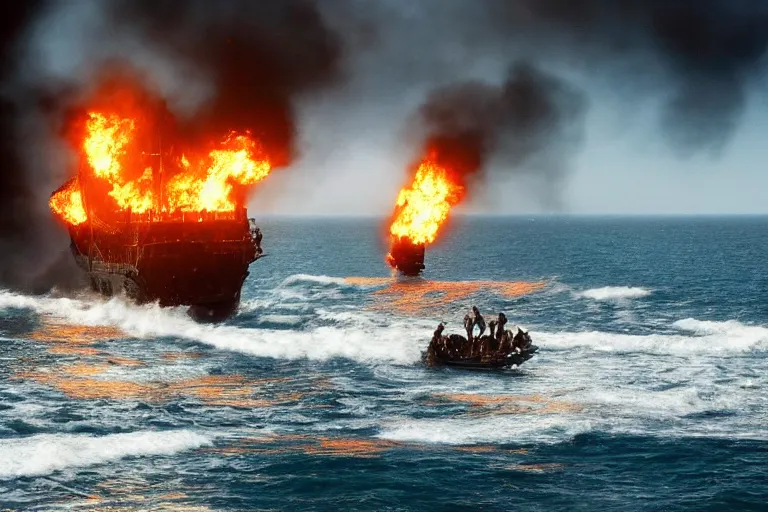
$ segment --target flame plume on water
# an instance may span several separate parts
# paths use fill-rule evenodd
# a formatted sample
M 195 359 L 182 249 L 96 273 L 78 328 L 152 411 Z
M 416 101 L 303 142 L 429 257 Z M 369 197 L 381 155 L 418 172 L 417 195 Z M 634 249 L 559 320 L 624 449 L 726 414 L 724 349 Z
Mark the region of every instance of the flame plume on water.
M 464 191 L 463 187 L 453 182 L 446 168 L 437 162 L 433 154 L 429 157 L 421 161 L 417 169 L 412 183 L 407 187 L 402 189 L 397 198 L 395 215 L 390 228 L 390 234 L 395 238 L 406 238 L 415 244 L 433 243 L 441 226 L 447 218 L 452 207 L 459 202 Z

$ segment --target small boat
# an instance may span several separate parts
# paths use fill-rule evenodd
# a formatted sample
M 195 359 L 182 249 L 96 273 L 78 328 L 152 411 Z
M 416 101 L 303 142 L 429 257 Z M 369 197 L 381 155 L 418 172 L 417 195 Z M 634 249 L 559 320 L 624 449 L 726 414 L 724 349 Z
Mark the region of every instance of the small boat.
M 519 328 L 516 333 L 510 337 L 511 343 L 500 343 L 500 346 L 484 355 L 468 355 L 478 348 L 470 349 L 468 340 L 462 336 L 452 335 L 442 338 L 451 349 L 439 349 L 433 339 L 426 351 L 422 352 L 422 360 L 428 366 L 445 366 L 464 369 L 487 370 L 505 369 L 521 365 L 535 355 L 539 347 L 533 344 L 527 332 Z

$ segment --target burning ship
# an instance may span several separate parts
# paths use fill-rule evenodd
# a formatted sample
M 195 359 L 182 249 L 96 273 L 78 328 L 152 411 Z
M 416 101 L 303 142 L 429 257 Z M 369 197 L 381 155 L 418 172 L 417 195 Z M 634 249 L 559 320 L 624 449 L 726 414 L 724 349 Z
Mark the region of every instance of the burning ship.
M 436 154 L 433 150 L 416 167 L 412 183 L 400 191 L 397 200 L 395 210 L 389 230 L 390 238 L 390 251 L 385 259 L 390 266 L 407 276 L 418 276 L 425 267 L 424 262 L 426 245 L 434 242 L 440 228 L 446 220 L 452 207 L 460 201 L 464 188 L 455 182 L 448 170 L 438 159 Z
M 239 305 L 242 285 L 249 274 L 249 266 L 263 255 L 260 245 L 261 234 L 253 219 L 247 218 L 245 189 L 267 176 L 272 167 L 257 142 L 247 133 L 232 133 L 201 151 L 184 151 L 172 144 L 163 145 L 162 129 L 145 117 L 117 112 L 93 110 L 84 118 L 84 134 L 80 145 L 81 161 L 79 172 L 51 195 L 49 206 L 66 226 L 71 238 L 71 249 L 78 266 L 88 273 L 93 290 L 109 296 L 121 289 L 138 303 L 157 302 L 162 306 L 190 306 L 189 311 L 195 318 L 216 321 L 230 316 Z

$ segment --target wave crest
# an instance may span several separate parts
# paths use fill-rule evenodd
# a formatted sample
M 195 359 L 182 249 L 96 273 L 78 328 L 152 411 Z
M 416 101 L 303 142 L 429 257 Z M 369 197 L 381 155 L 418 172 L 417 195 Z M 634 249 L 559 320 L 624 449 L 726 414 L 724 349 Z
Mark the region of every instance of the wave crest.
M 0 440 L 0 479 L 49 474 L 59 470 L 71 467 L 85 467 L 113 461 L 132 456 L 171 455 L 181 451 L 212 445 L 212 440 L 208 437 L 186 429 L 175 431 L 145 431 L 115 434 L 97 437 L 85 434 L 43 434 L 22 438 Z
M 295 274 L 284 279 L 280 286 L 285 287 L 291 286 L 299 284 L 310 283 L 324 285 L 330 285 L 343 286 L 348 285 L 344 278 L 340 278 L 322 275 L 299 274 Z
M 707 355 L 735 355 L 754 350 L 765 350 L 768 346 L 768 328 L 759 326 L 748 326 L 734 320 L 724 322 L 702 321 L 690 318 L 674 322 L 672 326 L 682 331 L 694 332 L 697 336 L 665 334 L 633 335 L 595 331 L 589 332 L 581 332 L 531 333 L 535 340 L 544 348 L 566 349 L 584 347 L 598 351 L 609 352 L 647 353 L 668 355 L 687 356 L 700 354 Z
M 613 286 L 607 286 L 599 288 L 589 289 L 576 294 L 580 297 L 600 301 L 615 301 L 625 299 L 641 298 L 648 296 L 653 292 L 643 287 Z

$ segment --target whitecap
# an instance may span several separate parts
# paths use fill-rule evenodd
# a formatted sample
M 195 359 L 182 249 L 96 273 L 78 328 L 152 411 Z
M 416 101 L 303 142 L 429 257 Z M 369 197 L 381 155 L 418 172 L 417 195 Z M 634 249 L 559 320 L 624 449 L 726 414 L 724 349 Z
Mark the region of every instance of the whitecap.
M 614 301 L 639 298 L 648 296 L 653 292 L 645 288 L 639 287 L 617 286 L 608 286 L 604 287 L 590 289 L 577 293 L 577 296 L 599 301 Z
M 43 475 L 67 468 L 92 466 L 133 456 L 171 455 L 183 451 L 211 445 L 212 441 L 210 437 L 188 430 L 174 431 L 144 431 L 97 436 L 82 434 L 41 434 L 23 438 L 0 439 L 0 478 L 5 479 L 36 475 Z
M 393 319 L 383 326 L 376 315 L 362 311 L 347 316 L 342 326 L 320 326 L 304 331 L 248 328 L 229 325 L 202 325 L 188 317 L 183 308 L 161 308 L 157 305 L 134 305 L 119 297 L 104 301 L 89 302 L 65 298 L 31 297 L 0 291 L 0 309 L 10 303 L 16 307 L 26 307 L 73 324 L 96 326 L 110 326 L 120 328 L 128 335 L 138 338 L 172 337 L 192 340 L 218 348 L 263 357 L 282 359 L 299 359 L 326 360 L 338 357 L 364 362 L 386 362 L 400 364 L 411 364 L 420 360 L 420 352 L 431 337 L 433 326 L 430 322 Z
M 282 282 L 280 286 L 288 286 L 305 283 L 310 283 L 324 285 L 331 285 L 344 286 L 348 284 L 343 278 L 321 275 L 299 274 L 295 274 L 288 277 Z

